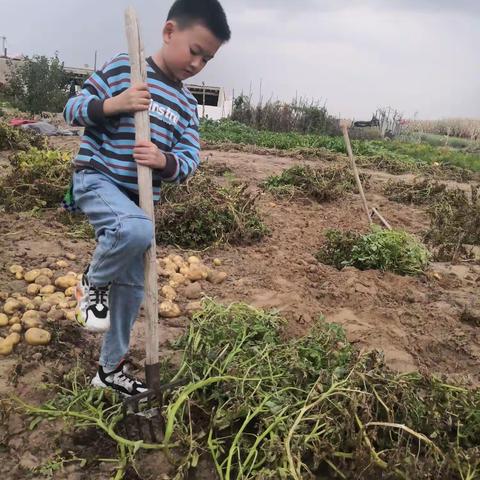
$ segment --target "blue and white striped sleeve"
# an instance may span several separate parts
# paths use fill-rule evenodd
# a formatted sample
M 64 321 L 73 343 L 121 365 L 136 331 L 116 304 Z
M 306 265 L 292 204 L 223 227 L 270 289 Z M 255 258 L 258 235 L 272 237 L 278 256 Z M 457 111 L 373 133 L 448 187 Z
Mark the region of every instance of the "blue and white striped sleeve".
M 76 126 L 91 126 L 104 124 L 106 120 L 103 110 L 103 103 L 113 95 L 107 78 L 106 71 L 111 64 L 117 60 L 115 58 L 104 65 L 101 70 L 93 73 L 84 83 L 82 89 L 76 96 L 72 97 L 68 100 L 63 113 L 65 120 L 69 125 Z
M 175 144 L 170 152 L 164 152 L 166 157 L 167 163 L 166 168 L 161 171 L 160 175 L 165 182 L 182 183 L 195 172 L 200 162 L 200 152 L 199 123 L 198 116 L 195 109 L 188 125 L 179 141 Z

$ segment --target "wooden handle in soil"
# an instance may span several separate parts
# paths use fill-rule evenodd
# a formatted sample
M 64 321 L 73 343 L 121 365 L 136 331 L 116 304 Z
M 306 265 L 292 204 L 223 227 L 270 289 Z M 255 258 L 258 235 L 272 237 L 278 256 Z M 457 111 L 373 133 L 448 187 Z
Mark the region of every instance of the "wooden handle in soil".
M 159 362 L 158 343 L 158 292 L 156 258 L 156 244 L 154 238 L 150 247 L 145 255 L 145 297 L 144 302 L 146 321 L 145 339 L 146 343 L 146 365 L 153 365 Z M 144 51 L 135 10 L 130 6 L 125 13 L 125 23 L 131 69 L 131 84 L 146 82 L 146 67 L 144 57 Z M 140 206 L 152 221 L 155 227 L 154 209 L 152 185 L 152 170 L 148 167 L 137 165 Z M 150 140 L 150 124 L 148 111 L 135 112 L 135 122 L 136 140 Z
M 347 152 L 351 162 L 352 168 L 357 185 L 362 201 L 366 216 L 368 220 L 368 224 L 371 225 L 372 221 L 361 181 L 353 154 L 349 137 L 347 127 L 347 125 L 343 124 L 341 126 L 347 150 Z

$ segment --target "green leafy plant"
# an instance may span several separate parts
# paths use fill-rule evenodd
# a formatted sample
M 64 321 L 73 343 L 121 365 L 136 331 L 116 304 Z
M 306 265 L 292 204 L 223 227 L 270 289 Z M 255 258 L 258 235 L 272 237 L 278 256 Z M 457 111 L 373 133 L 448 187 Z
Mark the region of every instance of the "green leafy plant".
M 440 177 L 462 179 L 472 178 L 472 172 L 480 172 L 480 153 L 476 151 L 465 151 L 447 147 L 437 147 L 425 144 L 398 141 L 380 140 L 352 140 L 352 147 L 355 154 L 358 158 L 358 164 L 362 166 L 384 170 L 397 174 L 410 171 L 426 173 Z M 306 156 L 322 155 L 323 150 L 336 154 L 346 154 L 343 138 L 339 136 L 304 134 L 292 131 L 282 132 L 275 132 L 262 129 L 256 129 L 242 123 L 228 119 L 218 121 L 207 120 L 201 121 L 201 138 L 210 147 L 221 147 L 226 144 L 251 145 L 261 148 L 275 149 L 285 151 L 293 156 L 300 151 Z
M 259 129 L 280 132 L 293 132 L 320 134 L 340 134 L 338 119 L 328 114 L 326 106 L 317 101 L 309 101 L 305 99 L 295 99 L 289 103 L 269 100 L 265 103 L 261 102 L 255 106 L 252 102 L 250 97 L 245 95 L 241 95 L 235 99 L 231 116 L 231 119 L 253 127 Z
M 458 189 L 450 190 L 447 195 L 443 196 L 430 206 L 428 211 L 430 218 L 430 226 L 424 237 L 425 241 L 437 249 L 436 256 L 437 260 L 451 260 L 455 258 L 460 254 L 468 254 L 464 245 L 480 245 L 480 199 L 478 193 L 478 187 L 471 186 L 471 193 L 469 196 L 465 191 Z
M 0 180 L 0 204 L 6 211 L 28 211 L 33 209 L 58 207 L 69 184 L 71 177 L 71 153 L 58 150 L 40 150 L 36 148 L 32 148 L 25 152 L 17 152 L 11 159 L 12 171 Z
M 397 182 L 389 180 L 384 188 L 385 195 L 391 200 L 402 203 L 419 205 L 430 204 L 446 196 L 447 189 L 446 185 L 430 179 L 426 179 L 412 183 L 401 181 Z
M 422 273 L 428 265 L 430 255 L 427 249 L 414 237 L 406 232 L 395 230 L 384 230 L 374 226 L 372 231 L 364 235 L 357 234 L 349 232 L 345 233 L 337 230 L 329 230 L 326 234 L 326 242 L 316 256 L 320 262 L 332 265 L 339 269 L 349 265 L 362 270 L 371 269 L 379 269 L 405 275 L 416 275 Z
M 162 190 L 162 199 L 156 209 L 156 238 L 159 243 L 167 244 L 196 249 L 208 247 L 218 243 L 247 244 L 261 240 L 268 232 L 258 213 L 256 206 L 256 197 L 246 191 L 247 185 L 228 185 L 224 187 L 219 186 L 210 178 L 200 171 L 188 182 L 181 185 L 165 185 Z
M 351 192 L 356 190 L 356 186 L 354 177 L 349 167 L 337 167 L 315 168 L 305 165 L 297 165 L 283 171 L 281 174 L 271 176 L 264 181 L 261 186 L 266 190 L 278 197 L 287 197 L 301 196 L 311 198 L 319 202 L 324 202 L 333 200 L 342 196 L 347 192 Z M 368 179 L 366 175 L 362 175 L 364 187 L 368 188 Z
M 75 382 L 70 386 L 58 388 L 54 399 L 42 406 L 36 407 L 22 403 L 24 409 L 33 416 L 33 425 L 41 418 L 63 418 L 77 429 L 94 426 L 108 439 L 116 444 L 118 454 L 116 480 L 124 476 L 127 465 L 133 463 L 137 452 L 160 448 L 175 465 L 175 479 L 187 478 L 201 455 L 208 455 L 219 479 L 224 480 L 346 478 L 447 478 L 453 480 L 475 479 L 480 473 L 480 391 L 447 384 L 435 377 L 391 372 L 385 365 L 379 351 L 361 355 L 348 343 L 341 328 L 318 319 L 307 336 L 288 340 L 281 330 L 285 322 L 278 314 L 261 311 L 244 304 L 221 305 L 205 299 L 202 310 L 193 316 L 189 329 L 173 348 L 184 353 L 181 365 L 171 379 L 188 378 L 190 382 L 172 393 L 162 406 L 165 425 L 163 441 L 157 445 L 128 440 L 121 435 L 121 405 L 108 398 L 109 392 L 90 389 Z
M 43 137 L 30 131 L 8 125 L 8 123 L 0 121 L 0 150 L 27 150 L 32 147 L 36 147 L 40 149 L 48 147 L 45 137 Z
M 3 89 L 3 93 L 5 97 L 13 106 L 25 111 L 32 113 L 40 113 L 43 111 L 58 112 L 62 111 L 68 98 L 68 78 L 64 70 L 63 64 L 57 56 L 50 58 L 43 56 L 36 55 L 32 57 L 25 57 L 19 65 L 13 65 L 10 61 L 10 71 L 7 75 L 6 83 Z

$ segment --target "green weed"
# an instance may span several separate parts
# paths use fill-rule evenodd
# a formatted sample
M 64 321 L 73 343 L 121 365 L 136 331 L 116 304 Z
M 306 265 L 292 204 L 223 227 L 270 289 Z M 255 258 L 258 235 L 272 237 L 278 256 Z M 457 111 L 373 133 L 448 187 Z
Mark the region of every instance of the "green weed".
M 47 148 L 47 143 L 46 138 L 30 131 L 24 130 L 20 128 L 11 126 L 7 122 L 0 121 L 0 150 L 27 150 L 32 147 L 35 147 L 40 149 Z
M 337 230 L 329 230 L 326 234 L 326 241 L 316 256 L 320 262 L 334 266 L 339 269 L 349 265 L 361 270 L 372 269 L 384 270 L 403 275 L 417 275 L 421 273 L 427 268 L 430 255 L 427 249 L 414 237 L 406 232 L 395 230 L 384 230 L 374 226 L 372 231 L 364 235 L 349 232 L 345 233 Z
M 356 191 L 356 185 L 355 180 L 350 168 L 346 166 L 340 167 L 313 168 L 307 165 L 297 165 L 283 171 L 281 174 L 271 176 L 264 181 L 261 186 L 266 190 L 278 197 L 305 197 L 313 199 L 319 202 L 324 202 L 331 201 L 342 196 L 347 192 L 352 192 Z M 368 187 L 368 176 L 361 174 L 364 187 Z
M 436 248 L 436 256 L 437 260 L 445 260 L 449 261 L 456 258 L 459 255 L 468 255 L 465 245 L 480 245 L 480 200 L 478 194 L 478 187 L 471 186 L 471 196 L 459 189 L 451 190 L 443 197 L 429 207 L 428 213 L 430 217 L 430 226 L 424 237 L 426 242 Z
M 57 150 L 40 150 L 33 147 L 24 152 L 18 152 L 11 157 L 12 171 L 0 180 L 0 205 L 4 207 L 6 211 L 27 211 L 39 208 L 50 208 L 59 206 L 71 179 L 71 153 Z
M 276 314 L 261 311 L 244 304 L 220 305 L 206 299 L 202 310 L 194 315 L 188 331 L 173 347 L 183 352 L 182 364 L 173 378 L 190 378 L 189 384 L 176 390 L 163 406 L 165 433 L 162 444 L 150 445 L 143 441 L 131 442 L 120 435 L 121 422 L 119 405 L 106 400 L 107 392 L 75 387 L 61 388 L 55 399 L 40 407 L 22 405 L 35 418 L 63 418 L 73 423 L 75 429 L 92 425 L 118 445 L 117 480 L 123 477 L 128 464 L 134 463 L 137 451 L 160 448 L 175 465 L 175 479 L 189 478 L 201 455 L 209 455 L 219 480 L 346 478 L 447 478 L 453 480 L 475 479 L 480 473 L 480 391 L 447 384 L 436 378 L 415 373 L 398 375 L 387 368 L 379 351 L 360 355 L 347 341 L 341 327 L 319 320 L 305 337 L 286 339 L 281 331 L 285 321 Z
M 18 212 L 41 208 L 51 208 L 59 205 L 69 184 L 71 176 L 71 154 L 60 150 L 40 150 L 36 148 L 31 148 L 25 152 L 18 152 L 11 157 L 12 168 L 10 173 L 0 180 L 0 205 L 8 212 Z
M 359 165 L 370 166 L 387 170 L 393 173 L 403 173 L 409 171 L 430 171 L 449 176 L 453 175 L 457 178 L 464 174 L 463 170 L 480 172 L 480 152 L 470 152 L 448 147 L 437 147 L 427 144 L 385 140 L 352 140 L 352 146 L 354 153 L 359 157 Z M 286 132 L 282 133 L 256 129 L 232 120 L 224 120 L 218 121 L 206 120 L 201 123 L 201 132 L 202 140 L 208 144 L 233 143 L 290 151 L 296 149 L 324 149 L 337 154 L 346 154 L 343 138 L 338 136 L 303 134 L 295 132 Z
M 199 171 L 190 181 L 182 185 L 164 185 L 161 195 L 162 199 L 156 209 L 156 238 L 159 243 L 195 249 L 204 248 L 220 243 L 247 244 L 261 240 L 268 232 L 257 211 L 256 204 L 256 197 L 246 191 L 247 187 L 243 184 L 237 185 L 218 186 L 211 178 Z

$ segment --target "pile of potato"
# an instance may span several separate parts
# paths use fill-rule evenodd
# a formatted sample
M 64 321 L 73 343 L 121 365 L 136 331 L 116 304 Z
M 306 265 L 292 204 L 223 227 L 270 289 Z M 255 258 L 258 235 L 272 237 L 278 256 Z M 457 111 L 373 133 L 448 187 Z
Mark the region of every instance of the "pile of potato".
M 26 343 L 30 345 L 47 345 L 51 339 L 51 334 L 43 328 L 46 322 L 55 322 L 65 318 L 71 321 L 75 320 L 76 301 L 74 297 L 75 288 L 82 275 L 72 271 L 63 275 L 53 272 L 59 269 L 65 269 L 70 265 L 64 260 L 59 260 L 47 268 L 40 268 L 27 271 L 20 265 L 11 265 L 8 270 L 18 280 L 24 280 L 28 284 L 23 294 L 19 292 L 12 293 L 0 292 L 0 301 L 4 301 L 2 310 L 0 307 L 0 355 L 9 355 L 22 340 L 22 333 Z M 166 318 L 175 318 L 182 315 L 182 311 L 176 300 L 181 297 L 188 301 L 197 300 L 203 295 L 201 281 L 217 284 L 222 283 L 227 277 L 226 273 L 206 266 L 198 256 L 190 256 L 186 261 L 181 255 L 170 255 L 157 261 L 158 274 L 167 281 L 160 289 L 162 300 L 159 306 L 159 316 Z M 185 314 L 201 307 L 198 302 L 192 302 L 185 307 Z M 221 260 L 215 259 L 212 264 L 217 267 L 221 265 Z
M 76 303 L 74 296 L 74 289 L 81 276 L 75 272 L 69 272 L 65 275 L 55 276 L 53 269 L 49 268 L 42 268 L 25 271 L 21 265 L 10 265 L 9 272 L 19 280 L 25 280 L 28 284 L 25 293 L 16 292 L 11 294 L 0 292 L 0 298 L 3 302 L 3 313 L 0 314 L 0 355 L 9 355 L 21 340 L 23 332 L 25 342 L 30 345 L 47 345 L 51 339 L 51 335 L 46 329 L 42 328 L 46 322 L 54 322 L 63 319 L 74 320 Z M 69 266 L 65 260 L 58 260 L 52 267 L 61 269 Z M 3 337 L 4 332 L 8 335 Z
M 181 309 L 175 301 L 180 294 L 184 296 L 187 300 L 194 300 L 202 297 L 202 288 L 200 281 L 205 280 L 213 284 L 218 284 L 223 282 L 227 277 L 227 273 L 221 271 L 217 271 L 206 266 L 198 256 L 191 256 L 186 260 L 180 255 L 168 255 L 167 257 L 157 260 L 158 270 L 159 275 L 168 279 L 168 283 L 162 286 L 160 290 L 160 294 L 164 299 L 159 306 L 159 316 L 167 318 L 172 318 L 179 317 L 182 313 Z M 220 267 L 221 263 L 220 259 L 214 259 L 213 264 Z M 187 311 L 195 309 L 196 305 L 187 306 Z M 181 289 L 180 293 L 177 289 Z

